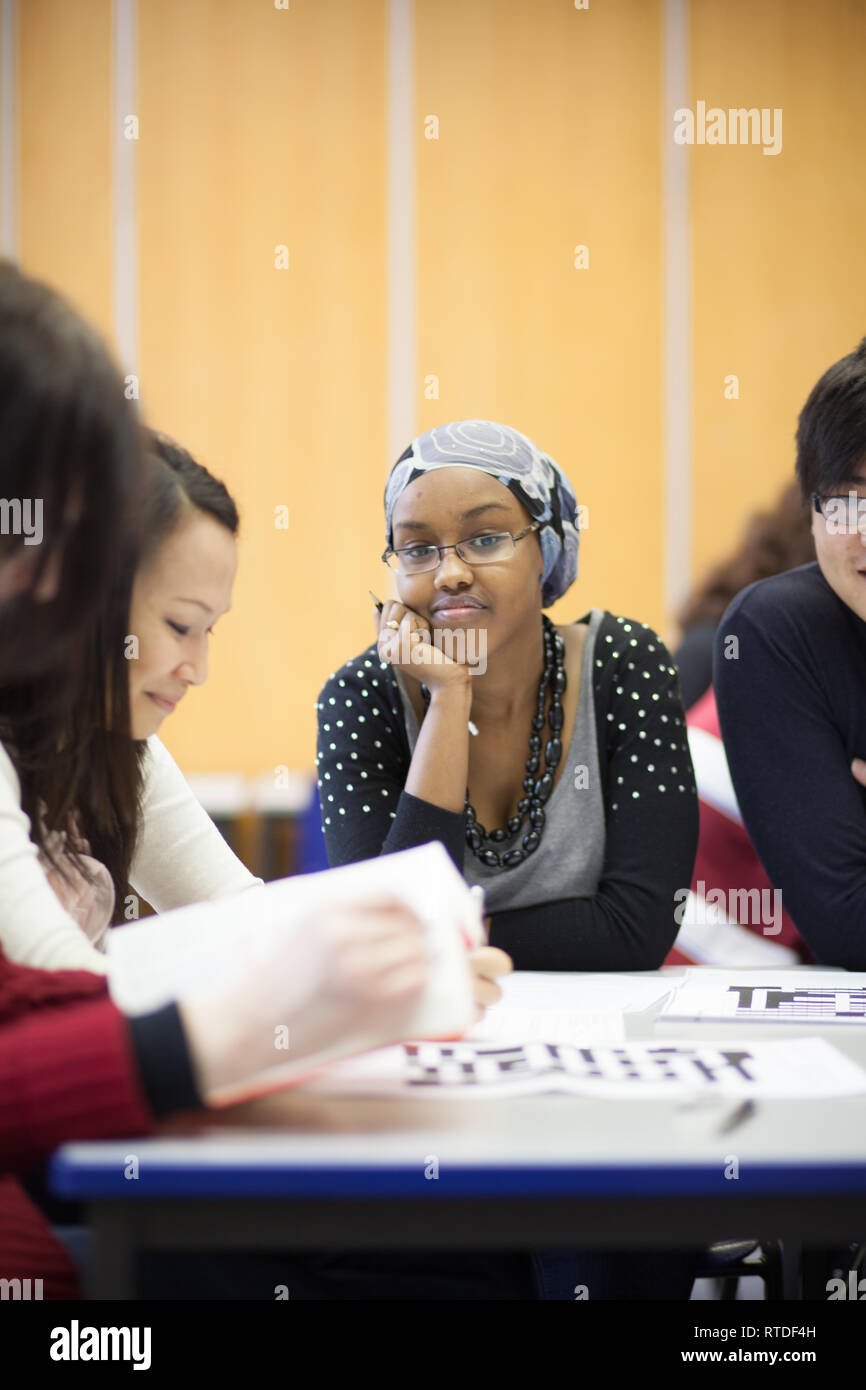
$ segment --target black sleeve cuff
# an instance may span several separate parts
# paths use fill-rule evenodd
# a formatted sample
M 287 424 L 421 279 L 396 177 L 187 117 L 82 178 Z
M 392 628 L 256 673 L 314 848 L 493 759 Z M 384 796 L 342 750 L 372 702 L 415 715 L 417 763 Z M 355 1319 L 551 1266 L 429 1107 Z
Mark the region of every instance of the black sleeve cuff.
M 142 1085 L 149 1107 L 157 1119 L 172 1112 L 201 1108 L 204 1102 L 197 1087 L 184 1031 L 176 1003 L 173 1002 L 150 1014 L 127 1018 Z
M 422 800 L 403 790 L 400 795 L 396 815 L 380 853 L 392 853 L 435 841 L 441 842 L 459 871 L 463 872 L 463 854 L 465 842 L 465 813 L 448 811 L 429 802 Z
M 489 945 L 499 947 L 511 957 L 516 970 L 531 971 L 607 972 L 656 970 L 661 966 L 674 941 L 677 929 L 671 908 L 669 924 L 662 913 L 651 925 L 645 901 L 622 905 L 616 919 L 603 911 L 596 897 L 555 900 L 530 907 L 508 909 L 491 914 Z M 630 930 L 622 923 L 641 922 L 641 930 Z

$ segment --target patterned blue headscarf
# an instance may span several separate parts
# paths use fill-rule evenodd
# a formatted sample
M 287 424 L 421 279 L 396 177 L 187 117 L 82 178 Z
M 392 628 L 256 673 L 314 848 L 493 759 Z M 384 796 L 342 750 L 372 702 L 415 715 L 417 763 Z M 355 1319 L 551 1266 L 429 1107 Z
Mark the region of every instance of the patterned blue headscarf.
M 564 594 L 577 575 L 579 532 L 577 505 L 572 487 L 553 459 L 542 453 L 530 439 L 513 428 L 486 420 L 461 420 L 438 426 L 416 438 L 393 467 L 386 485 L 385 500 L 387 545 L 392 545 L 392 519 L 395 502 L 406 487 L 424 473 L 444 467 L 463 466 L 476 467 L 495 477 L 519 499 L 534 521 L 542 522 L 539 532 L 543 561 L 542 604 L 547 607 Z

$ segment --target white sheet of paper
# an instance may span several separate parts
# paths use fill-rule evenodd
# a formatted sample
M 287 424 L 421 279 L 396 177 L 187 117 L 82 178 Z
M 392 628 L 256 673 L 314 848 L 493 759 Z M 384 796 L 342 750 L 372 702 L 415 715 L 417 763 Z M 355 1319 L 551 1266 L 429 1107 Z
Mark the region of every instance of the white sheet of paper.
M 510 1008 L 496 1005 L 488 1008 L 484 1019 L 473 1027 L 466 1035 L 465 1040 L 476 1042 L 521 1042 L 538 1041 L 557 1043 L 617 1042 L 626 1038 L 623 1015 L 617 1012 L 562 1009 L 530 1009 Z
M 316 874 L 288 878 L 227 898 L 202 902 L 119 928 L 108 934 L 109 991 L 116 1004 L 129 1015 L 149 1012 L 176 998 L 188 998 L 225 987 L 240 978 L 253 959 L 268 957 L 277 939 L 287 933 L 316 931 L 319 914 L 328 906 L 355 905 L 380 898 L 386 893 L 410 905 L 426 925 L 431 967 L 427 988 L 414 1009 L 404 1036 L 444 1038 L 461 1036 L 474 1017 L 474 992 L 466 947 L 468 941 L 479 942 L 481 929 L 479 905 L 441 844 L 435 843 Z M 358 1053 L 393 1040 L 373 1025 L 364 1032 L 346 1038 L 325 1053 L 295 1061 L 276 1054 L 278 1064 L 218 1098 L 223 1103 L 284 1084 L 328 1058 Z
M 514 1008 L 533 1010 L 551 1009 L 596 1012 L 633 1012 L 645 1010 L 674 990 L 679 977 L 647 977 L 625 973 L 585 973 L 520 971 L 504 977 L 500 982 L 503 998 L 493 1009 Z
M 777 1097 L 836 1097 L 866 1093 L 866 1072 L 824 1039 L 798 1039 L 729 1045 L 685 1041 L 580 1047 L 533 1042 L 508 1046 L 502 1043 L 411 1044 L 383 1050 L 336 1064 L 305 1088 L 316 1093 L 391 1097 L 494 1098 L 554 1092 L 619 1099 L 643 1099 L 705 1094 L 754 1099 Z
M 465 1039 L 472 1041 L 545 1042 L 556 1043 L 617 1042 L 626 1038 L 624 1014 L 644 1010 L 665 997 L 674 985 L 663 980 L 611 974 L 570 974 L 558 972 L 516 972 L 499 980 L 503 998 L 487 1009 L 484 1019 L 468 1032 Z
M 660 1011 L 659 1020 L 706 1021 L 728 1021 L 741 1023 L 827 1024 L 857 1026 L 866 1026 L 866 973 L 798 967 L 794 969 L 712 969 L 704 967 L 686 970 L 678 987 Z

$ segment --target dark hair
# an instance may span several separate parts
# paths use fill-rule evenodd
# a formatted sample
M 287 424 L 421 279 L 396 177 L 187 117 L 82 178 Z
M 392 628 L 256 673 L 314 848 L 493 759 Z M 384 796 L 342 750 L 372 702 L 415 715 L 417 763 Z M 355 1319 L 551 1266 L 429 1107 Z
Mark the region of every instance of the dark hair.
M 114 921 L 122 920 L 130 870 L 139 831 L 146 741 L 131 737 L 129 698 L 129 666 L 126 654 L 132 588 L 138 567 L 149 560 L 192 507 L 213 516 L 236 535 L 238 527 L 238 512 L 226 489 L 174 441 L 145 428 L 141 433 L 146 469 L 145 491 L 140 499 L 141 527 L 138 545 L 131 549 L 82 649 L 85 677 L 65 719 L 54 721 L 43 734 L 37 758 L 21 764 L 22 804 L 31 819 L 33 839 L 62 875 L 64 865 L 51 854 L 47 832 L 58 829 L 67 832 L 66 853 L 82 874 L 87 875 L 71 833 L 77 831 L 87 842 L 91 854 L 109 869 L 115 889 Z
M 810 527 L 810 510 L 801 497 L 798 485 L 792 482 L 785 487 L 771 510 L 756 514 L 748 521 L 740 545 L 734 553 L 715 567 L 686 602 L 678 615 L 679 625 L 684 631 L 698 622 L 719 622 L 734 596 L 749 584 L 814 560 L 815 556 Z
M 44 548 L 25 588 L 0 604 L 0 735 L 20 779 L 22 806 L 30 819 L 32 840 L 52 859 L 47 842 L 49 830 L 70 828 L 73 808 L 93 801 L 92 787 L 101 767 L 108 765 L 114 785 L 127 785 L 136 763 L 128 726 L 128 687 L 117 689 L 94 676 L 91 634 L 126 603 L 124 571 L 136 563 L 138 539 L 136 525 L 144 470 L 140 426 L 134 407 L 125 397 L 122 376 L 99 337 L 54 290 L 21 274 L 12 264 L 0 262 L 0 489 L 6 497 L 42 499 Z M 35 590 L 50 563 L 58 572 L 57 596 L 41 602 Z M 105 749 L 105 730 L 111 727 L 112 749 Z M 99 854 L 104 838 L 94 834 L 94 851 Z M 4 560 L 12 545 L 4 540 Z
M 54 290 L 21 274 L 12 263 L 0 261 L 0 493 L 4 499 L 35 499 L 41 503 L 43 538 L 28 586 L 0 604 L 0 688 L 48 671 L 63 672 L 63 680 L 43 690 L 61 698 L 74 690 L 78 643 L 135 544 L 132 519 L 137 511 L 135 492 L 141 480 L 140 431 L 134 406 L 124 398 L 123 379 L 100 338 Z M 60 567 L 56 598 L 38 602 L 36 590 L 50 564 Z M 0 558 L 6 560 L 22 540 L 0 536 Z
M 820 496 L 831 495 L 838 486 L 852 478 L 858 466 L 866 460 L 866 337 L 856 349 L 832 365 L 815 385 L 800 413 L 796 435 L 797 449 L 796 470 L 803 498 L 808 501 L 814 493 Z
M 147 563 L 192 508 L 216 519 L 234 536 L 238 534 L 239 520 L 237 508 L 226 487 L 172 438 L 155 430 L 145 430 L 145 449 L 154 467 L 154 475 L 150 482 L 143 528 L 141 561 Z
M 115 887 L 115 922 L 123 918 L 123 899 L 129 891 L 128 879 L 140 825 L 145 740 L 133 741 L 128 731 L 118 736 L 118 730 L 129 731 L 129 663 L 126 655 L 131 597 L 137 568 L 151 561 L 163 543 L 194 509 L 211 516 L 236 536 L 239 523 L 237 509 L 227 489 L 174 440 L 148 428 L 143 429 L 143 448 L 148 466 L 146 493 L 143 498 L 140 543 L 133 562 L 127 563 L 113 600 L 107 604 L 102 622 L 96 625 L 88 658 L 93 679 L 78 724 L 86 722 L 91 731 L 91 760 L 86 777 L 79 784 L 79 799 L 74 809 L 82 833 L 88 841 L 93 855 L 109 868 Z M 107 702 L 100 715 L 101 691 L 109 692 Z M 96 730 L 94 723 L 100 716 L 103 721 Z

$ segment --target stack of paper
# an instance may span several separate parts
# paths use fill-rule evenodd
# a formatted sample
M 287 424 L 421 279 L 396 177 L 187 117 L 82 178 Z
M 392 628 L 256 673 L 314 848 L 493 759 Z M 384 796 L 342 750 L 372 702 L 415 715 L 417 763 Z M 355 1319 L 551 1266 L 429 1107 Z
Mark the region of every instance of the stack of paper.
M 684 1022 L 713 1021 L 744 1024 L 769 1023 L 792 1025 L 866 1025 L 866 974 L 801 967 L 797 969 L 727 969 L 691 968 L 686 971 L 679 986 L 661 1009 L 658 1021 L 675 1020 Z
M 621 1046 L 554 1044 L 536 1042 L 493 1045 L 467 1042 L 406 1044 L 335 1065 L 307 1088 L 315 1093 L 431 1099 L 496 1098 L 555 1092 L 618 1100 L 642 1100 L 699 1095 L 750 1098 L 832 1097 L 866 1093 L 866 1072 L 823 1039 L 799 1039 L 783 1042 L 765 1041 L 738 1045 L 697 1041 L 670 1043 L 629 1042 Z

